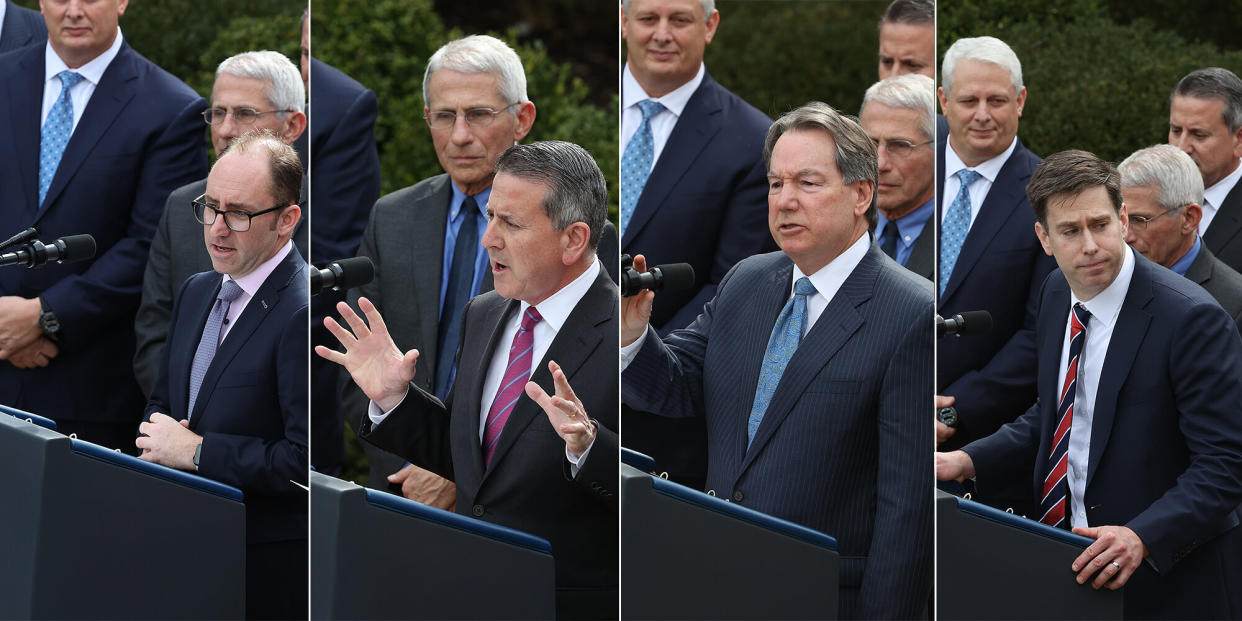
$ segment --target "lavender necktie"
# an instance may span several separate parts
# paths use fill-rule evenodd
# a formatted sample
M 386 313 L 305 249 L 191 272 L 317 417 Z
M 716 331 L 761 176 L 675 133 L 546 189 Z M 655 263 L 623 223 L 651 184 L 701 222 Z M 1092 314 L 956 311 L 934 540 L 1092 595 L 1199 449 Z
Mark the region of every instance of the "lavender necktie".
M 509 354 L 506 370 L 501 383 L 488 414 L 482 441 L 482 446 L 485 458 L 485 467 L 490 463 L 503 428 L 516 403 L 524 392 L 524 387 L 531 373 L 533 350 L 533 328 L 543 319 L 534 306 L 528 308 L 523 316 L 520 327 L 514 337 Z
M 191 367 L 189 394 L 189 405 L 187 411 L 187 419 L 193 413 L 196 400 L 204 378 L 217 350 L 224 321 L 231 305 L 244 291 L 234 280 L 229 280 L 224 283 L 203 329 L 202 335 Z

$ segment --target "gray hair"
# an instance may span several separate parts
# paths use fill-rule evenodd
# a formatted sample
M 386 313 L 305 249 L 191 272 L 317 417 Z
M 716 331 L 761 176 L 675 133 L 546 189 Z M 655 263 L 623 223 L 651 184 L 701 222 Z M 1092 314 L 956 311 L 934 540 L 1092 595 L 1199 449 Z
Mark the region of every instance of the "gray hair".
M 711 15 L 716 11 L 715 6 L 715 0 L 699 0 L 701 6 L 703 10 L 705 20 L 710 19 Z M 623 8 L 627 14 L 630 12 L 632 0 L 623 0 Z
M 305 85 L 302 80 L 300 69 L 281 53 L 268 50 L 243 52 L 226 59 L 218 65 L 216 72 L 217 79 L 221 74 L 227 74 L 242 78 L 262 80 L 268 84 L 267 95 L 268 103 L 279 111 L 276 116 L 283 119 L 288 117 L 286 111 L 304 112 L 306 97 Z
M 1209 67 L 1194 71 L 1180 80 L 1170 97 L 1170 103 L 1175 96 L 1184 96 L 1202 99 L 1218 99 L 1223 103 L 1222 117 L 1230 133 L 1236 132 L 1242 125 L 1242 82 L 1237 75 L 1226 69 L 1218 67 Z
M 846 184 L 864 180 L 872 182 L 873 188 L 878 179 L 878 149 L 874 142 L 862 128 L 856 117 L 841 114 L 830 105 L 820 102 L 811 102 L 782 116 L 770 126 L 765 140 L 763 153 L 766 166 L 770 167 L 772 151 L 779 138 L 786 133 L 798 131 L 823 131 L 833 139 L 835 151 L 834 158 L 837 169 Z M 874 227 L 876 222 L 875 194 L 873 190 L 871 205 L 866 214 L 869 226 Z
M 954 68 L 960 60 L 970 60 L 998 65 L 1009 72 L 1015 96 L 1019 95 L 1024 87 L 1022 77 L 1021 62 L 1013 51 L 1005 42 L 990 36 L 958 39 L 946 52 L 942 64 L 941 81 L 946 95 L 950 94 Z
M 430 82 L 433 72 L 444 69 L 466 73 L 492 73 L 498 77 L 499 96 L 508 104 L 528 102 L 526 86 L 527 80 L 521 60 L 515 51 L 503 41 L 487 35 L 472 35 L 446 43 L 429 58 L 422 85 L 424 104 L 430 107 Z
M 920 114 L 919 130 L 927 140 L 933 140 L 935 136 L 935 84 L 931 78 L 920 74 L 906 74 L 885 79 L 870 86 L 865 93 L 861 110 L 865 109 L 868 104 L 873 102 L 896 108 L 902 108 L 914 110 Z
M 593 249 L 597 247 L 607 218 L 607 188 L 604 176 L 594 159 L 586 150 L 576 144 L 560 141 L 542 141 L 511 146 L 501 155 L 496 164 L 496 174 L 503 173 L 546 186 L 548 190 L 543 206 L 555 229 L 562 230 L 576 222 L 586 223 L 590 230 L 589 246 Z
M 1156 189 L 1156 204 L 1167 212 L 1191 203 L 1202 204 L 1204 192 L 1203 179 L 1196 165 L 1190 156 L 1177 147 L 1165 143 L 1138 150 L 1126 158 L 1118 167 L 1121 177 L 1121 187 L 1148 187 Z
M 936 9 L 934 0 L 894 0 L 886 9 L 879 24 L 880 28 L 887 23 L 934 26 Z

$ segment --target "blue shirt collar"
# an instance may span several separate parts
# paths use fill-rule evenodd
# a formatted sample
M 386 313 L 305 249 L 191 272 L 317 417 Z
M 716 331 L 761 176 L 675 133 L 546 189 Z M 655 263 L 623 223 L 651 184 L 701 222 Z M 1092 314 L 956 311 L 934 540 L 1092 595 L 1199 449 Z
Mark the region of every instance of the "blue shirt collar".
M 1180 275 L 1185 276 L 1189 267 L 1198 256 L 1201 246 L 1201 238 L 1196 235 L 1195 241 L 1190 250 L 1169 268 Z

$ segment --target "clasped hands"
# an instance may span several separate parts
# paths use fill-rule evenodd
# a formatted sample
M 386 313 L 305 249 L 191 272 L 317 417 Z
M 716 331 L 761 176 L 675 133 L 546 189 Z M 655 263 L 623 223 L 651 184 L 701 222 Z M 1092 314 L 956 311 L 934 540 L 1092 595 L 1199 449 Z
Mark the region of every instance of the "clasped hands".
M 320 345 L 315 348 L 316 354 L 345 368 L 362 391 L 383 411 L 390 411 L 404 399 L 414 378 L 419 351 L 415 349 L 402 353 L 393 341 L 379 312 L 367 298 L 362 297 L 357 302 L 365 317 L 365 322 L 344 302 L 338 303 L 337 310 L 348 325 L 348 330 L 331 317 L 325 317 L 324 325 L 338 340 L 346 351 L 339 352 Z M 595 439 L 596 428 L 571 388 L 563 371 L 555 362 L 549 361 L 549 368 L 554 378 L 555 394 L 550 396 L 534 382 L 528 382 L 525 391 L 546 413 L 551 424 L 573 455 L 582 455 Z
M 59 350 L 55 343 L 43 335 L 38 323 L 41 307 L 39 298 L 28 299 L 17 296 L 0 296 L 0 360 L 7 360 L 15 366 L 23 369 L 47 366 L 52 358 L 57 357 Z
M 151 414 L 148 421 L 141 423 L 139 427 L 140 436 L 135 440 L 135 445 L 142 450 L 139 459 L 182 470 L 195 471 L 196 467 L 193 460 L 196 448 L 203 441 L 202 437 L 189 430 L 189 420 L 178 421 L 163 413 L 156 412 Z

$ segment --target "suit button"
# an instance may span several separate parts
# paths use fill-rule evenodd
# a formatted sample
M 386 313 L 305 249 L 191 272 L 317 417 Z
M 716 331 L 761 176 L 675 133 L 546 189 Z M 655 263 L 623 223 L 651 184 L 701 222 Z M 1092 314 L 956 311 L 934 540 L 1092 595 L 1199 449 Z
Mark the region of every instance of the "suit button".
M 742 502 L 744 498 L 743 493 L 739 490 L 735 490 L 734 494 L 733 494 L 732 498 L 734 502 Z
M 482 517 L 484 514 L 484 506 L 477 504 L 472 507 L 472 514 L 476 517 Z

